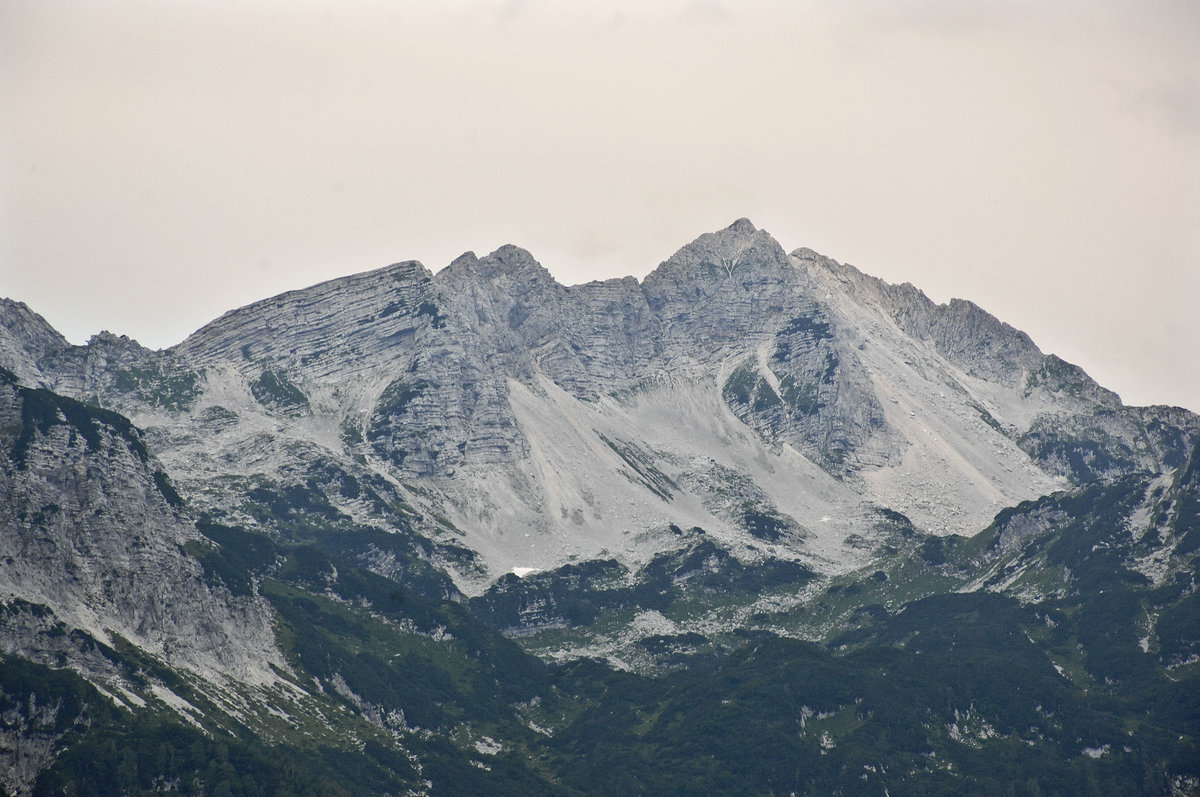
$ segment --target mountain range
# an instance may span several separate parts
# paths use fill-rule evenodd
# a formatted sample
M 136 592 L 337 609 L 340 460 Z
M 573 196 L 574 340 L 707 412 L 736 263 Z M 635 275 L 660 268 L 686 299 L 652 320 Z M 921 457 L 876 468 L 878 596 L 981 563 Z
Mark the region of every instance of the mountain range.
M 745 218 L 689 243 L 648 275 L 563 287 L 527 251 L 508 245 L 482 258 L 468 252 L 435 274 L 412 260 L 283 294 L 226 313 L 172 348 L 155 352 L 107 331 L 75 347 L 22 302 L 0 299 L 0 653 L 0 786 L 14 794 L 368 794 L 1200 794 L 1200 453 L 1200 417 L 1179 407 L 1134 407 L 968 300 L 937 305 L 911 285 L 891 285 L 805 248 L 789 253 Z

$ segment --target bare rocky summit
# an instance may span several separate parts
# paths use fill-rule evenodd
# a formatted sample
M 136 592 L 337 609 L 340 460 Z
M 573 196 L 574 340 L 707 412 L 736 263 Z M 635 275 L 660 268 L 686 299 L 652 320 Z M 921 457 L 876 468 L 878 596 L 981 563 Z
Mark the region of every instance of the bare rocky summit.
M 70 347 L 34 315 L 11 305 L 1 352 L 8 367 L 50 389 L 126 413 L 143 429 L 180 491 L 199 507 L 236 514 L 237 496 L 224 488 L 252 478 L 294 482 L 314 459 L 328 460 L 355 477 L 383 478 L 425 517 L 440 517 L 424 531 L 477 553 L 471 567 L 447 562 L 462 588 L 473 592 L 512 567 L 548 569 L 605 551 L 631 563 L 644 562 L 665 544 L 669 525 L 706 527 L 751 560 L 760 546 L 747 530 L 711 509 L 712 497 L 692 490 L 714 462 L 756 488 L 744 500 L 766 502 L 806 535 L 776 545 L 773 553 L 830 573 L 861 564 L 873 536 L 863 521 L 879 506 L 901 513 L 925 533 L 971 533 L 1002 508 L 1099 475 L 1159 470 L 1185 453 L 1196 431 L 1195 416 L 1170 410 L 1127 408 L 1079 369 L 1043 353 L 1023 334 L 964 300 L 938 306 L 910 285 L 891 286 L 804 248 L 790 255 L 768 234 L 744 219 L 688 244 L 647 276 L 562 287 L 527 251 L 508 245 L 481 259 L 469 252 L 435 275 L 412 261 L 287 293 L 229 312 L 169 351 L 153 352 L 105 332 L 83 347 Z
M 564 287 L 525 249 L 465 254 L 435 274 L 413 260 L 278 295 L 229 312 L 163 352 L 106 331 L 75 347 L 23 303 L 0 299 L 0 787 L 11 793 L 56 793 L 100 781 L 121 789 L 245 793 L 338 793 L 330 783 L 365 793 L 625 793 L 672 790 L 680 772 L 713 793 L 721 773 L 744 772 L 753 793 L 827 793 L 908 783 L 950 789 L 1011 777 L 1035 748 L 1050 792 L 1067 776 L 1108 772 L 1114 789 L 1196 791 L 1194 687 L 1200 648 L 1195 567 L 1200 546 L 1200 417 L 1179 407 L 1126 407 L 1116 395 L 968 300 L 937 305 L 911 285 L 891 285 L 807 249 L 786 250 L 744 218 L 689 243 L 647 275 Z M 691 730 L 727 716 L 718 750 Z M 651 743 L 676 753 L 630 762 L 628 751 Z M 807 756 L 805 766 L 776 767 L 781 748 Z M 726 733 L 758 741 L 730 751 Z

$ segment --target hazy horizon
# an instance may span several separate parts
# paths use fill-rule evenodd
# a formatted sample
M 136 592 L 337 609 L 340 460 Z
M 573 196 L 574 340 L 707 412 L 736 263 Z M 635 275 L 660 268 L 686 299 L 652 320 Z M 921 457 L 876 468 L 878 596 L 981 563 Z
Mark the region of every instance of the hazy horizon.
M 563 284 L 647 273 L 692 239 L 746 216 L 790 250 L 804 246 L 890 282 L 910 282 L 938 302 L 968 298 L 1136 404 L 1165 403 L 1200 408 L 1200 131 L 1200 7 L 1182 2 L 979 5 L 933 2 L 792 3 L 471 1 L 444 4 L 246 0 L 230 4 L 129 2 L 37 3 L 0 0 L 0 294 L 26 303 L 76 344 L 105 328 L 156 349 L 171 346 L 229 309 L 318 282 L 415 258 L 435 272 L 466 250 L 487 253 L 508 242 L 528 249 Z

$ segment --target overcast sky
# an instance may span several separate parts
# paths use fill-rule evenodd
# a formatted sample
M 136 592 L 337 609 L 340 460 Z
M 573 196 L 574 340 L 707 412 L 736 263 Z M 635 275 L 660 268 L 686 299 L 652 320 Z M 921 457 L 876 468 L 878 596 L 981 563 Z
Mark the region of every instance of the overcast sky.
M 804 245 L 892 282 L 912 282 L 938 302 L 967 297 L 1030 335 L 1043 348 L 1078 364 L 1129 402 L 1200 406 L 1200 2 L 1128 2 L 718 2 L 267 2 L 0 0 L 0 294 L 24 301 L 77 344 L 105 328 L 157 348 L 172 345 L 226 310 L 285 290 L 411 258 L 437 271 L 466 249 L 484 254 L 507 242 L 526 247 L 563 283 L 646 273 L 688 241 L 746 215 L 790 250 Z

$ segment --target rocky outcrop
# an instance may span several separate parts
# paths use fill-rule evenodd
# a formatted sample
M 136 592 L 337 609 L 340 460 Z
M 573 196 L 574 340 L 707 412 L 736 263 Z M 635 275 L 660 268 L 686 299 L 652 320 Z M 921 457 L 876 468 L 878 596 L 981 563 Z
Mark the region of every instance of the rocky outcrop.
M 256 378 L 266 364 L 298 375 L 298 382 L 333 377 L 344 377 L 396 367 L 406 367 L 413 343 L 425 328 L 439 324 L 439 314 L 434 304 L 432 274 L 414 260 L 326 282 L 307 289 L 293 291 L 234 310 L 209 323 L 172 350 L 180 357 L 199 367 L 215 363 L 232 364 L 249 377 Z
M 743 219 L 685 245 L 640 282 L 631 277 L 564 287 L 527 251 L 510 245 L 482 257 L 467 252 L 436 275 L 412 260 L 294 291 L 229 312 L 165 353 L 104 332 L 84 347 L 68 346 L 32 314 L 9 307 L 7 359 L 60 392 L 124 412 L 146 430 L 171 475 L 206 509 L 236 512 L 239 478 L 294 482 L 315 458 L 338 462 L 346 472 L 389 479 L 432 518 L 422 534 L 464 534 L 468 545 L 505 567 L 531 555 L 543 567 L 606 548 L 627 531 L 640 535 L 674 522 L 742 534 L 746 530 L 706 509 L 703 494 L 662 488 L 612 451 L 612 440 L 625 440 L 642 452 L 638 465 L 686 486 L 703 460 L 766 482 L 742 498 L 792 516 L 803 528 L 826 528 L 827 540 L 791 534 L 794 554 L 839 561 L 854 530 L 818 526 L 823 516 L 866 517 L 870 505 L 891 507 L 931 533 L 969 533 L 985 525 L 999 508 L 1077 482 L 1163 469 L 1195 447 L 1195 416 L 1129 409 L 1076 367 L 1044 354 L 1026 336 L 967 301 L 937 305 L 911 285 L 890 285 L 807 249 L 787 254 L 771 235 Z M 516 554 L 527 532 L 554 539 Z M 815 478 L 800 497 L 787 479 Z
M 34 312 L 24 303 L 0 297 L 0 366 L 8 369 L 27 384 L 40 385 L 43 377 L 38 365 L 46 355 L 69 347 L 69 342 L 38 314 Z
M 273 680 L 268 664 L 284 664 L 275 649 L 266 609 L 253 595 L 235 599 L 223 585 L 206 578 L 200 563 L 186 552 L 209 545 L 182 511 L 183 503 L 166 474 L 146 449 L 138 431 L 122 416 L 50 392 L 20 386 L 11 373 L 0 379 L 0 578 L 0 593 L 6 601 L 4 651 L 34 656 L 40 650 L 52 655 L 59 645 L 38 637 L 63 636 L 75 630 L 111 646 L 123 638 L 174 665 L 204 675 L 224 674 L 252 683 Z M 30 620 L 39 610 L 51 613 L 55 622 Z M 102 678 L 110 673 L 102 669 L 92 674 Z
M 195 368 L 171 353 L 151 351 L 130 338 L 103 331 L 91 338 L 86 346 L 72 346 L 47 352 L 38 363 L 45 376 L 45 385 L 56 392 L 125 413 L 154 412 L 182 412 L 191 408 L 202 391 L 203 370 Z
M 221 779 L 235 758 L 254 787 L 271 789 L 273 767 L 241 744 L 280 761 L 289 785 L 304 773 L 363 769 L 357 792 L 494 792 L 475 772 L 511 779 L 525 760 L 561 761 L 589 717 L 626 715 L 634 742 L 662 711 L 572 712 L 608 681 L 595 661 L 543 673 L 495 629 L 554 661 L 596 657 L 660 674 L 703 661 L 687 681 L 716 696 L 729 691 L 704 676 L 741 658 L 732 673 L 789 636 L 830 642 L 830 673 L 886 650 L 890 661 L 940 661 L 957 644 L 999 662 L 1043 646 L 1047 659 L 1021 669 L 1059 695 L 1079 673 L 1112 704 L 1114 679 L 1165 688 L 1154 702 L 1173 706 L 1189 684 L 1144 668 L 1159 665 L 1184 677 L 1200 655 L 1195 619 L 1200 417 L 1176 407 L 1127 407 L 1078 368 L 1039 351 L 1028 337 L 964 300 L 938 306 L 910 285 L 892 286 L 805 249 L 790 254 L 745 218 L 687 244 L 648 276 L 562 287 L 528 251 L 507 245 L 481 258 L 469 252 L 436 275 L 412 261 L 290 292 L 225 314 L 170 351 L 155 352 L 109 332 L 73 347 L 23 304 L 0 302 L 0 791 L 64 791 L 54 783 L 86 783 L 99 759 L 120 757 L 122 790 L 238 790 Z M 835 748 L 803 735 L 805 721 L 867 717 L 855 698 L 846 711 L 793 710 L 813 761 Z M 1165 715 L 1148 719 L 1165 750 L 1187 729 Z M 964 739 L 954 718 L 928 727 L 930 744 Z M 786 665 L 806 671 L 826 655 L 789 645 Z M 133 749 L 145 738 L 168 741 L 151 761 Z M 1014 729 L 1045 727 L 1032 696 L 1027 719 Z M 998 610 L 1012 623 L 992 648 Z M 537 754 L 544 733 L 559 753 Z M 318 750 L 316 770 L 294 767 Z
M 997 319 L 971 302 L 953 298 L 948 304 L 938 305 L 910 283 L 894 285 L 864 274 L 854 267 L 822 256 L 810 249 L 800 248 L 791 255 L 807 268 L 831 280 L 853 301 L 869 307 L 892 322 L 907 336 L 930 344 L 937 353 L 969 374 L 1014 388 L 1023 387 L 1029 373 L 1039 370 L 1044 359 L 1041 352 L 1026 334 Z
M 705 234 L 663 263 L 642 282 L 647 303 L 658 319 L 657 359 L 664 363 L 696 363 L 709 366 L 727 357 L 739 354 L 765 340 L 785 309 L 793 302 L 800 284 L 780 245 L 767 232 L 758 230 L 744 218 L 721 232 Z

